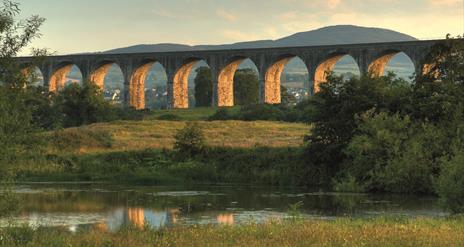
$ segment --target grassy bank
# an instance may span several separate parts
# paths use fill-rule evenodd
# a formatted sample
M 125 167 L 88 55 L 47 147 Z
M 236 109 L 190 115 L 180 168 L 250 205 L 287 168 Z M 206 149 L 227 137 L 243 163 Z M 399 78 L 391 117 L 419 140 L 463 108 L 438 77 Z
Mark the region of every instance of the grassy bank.
M 8 229 L 3 229 L 0 233 L 3 237 L 1 241 L 8 246 L 319 246 L 435 246 L 464 246 L 464 222 L 463 218 L 449 219 L 379 219 L 371 220 L 356 220 L 344 219 L 333 221 L 298 221 L 269 223 L 260 225 L 256 224 L 237 226 L 206 226 L 179 228 L 161 230 L 139 229 L 134 228 L 122 230 L 116 233 L 111 233 L 94 230 L 72 234 L 65 231 L 41 229 L 34 231 L 26 228 Z
M 210 148 L 200 155 L 185 158 L 180 154 L 171 150 L 150 149 L 138 151 L 107 152 L 87 154 L 48 155 L 46 161 L 16 167 L 17 180 L 22 181 L 109 181 L 131 183 L 158 184 L 201 183 L 249 183 L 275 185 L 301 185 L 307 182 L 302 171 L 301 148 L 272 148 L 266 147 L 244 148 L 218 148 Z
M 173 121 L 147 120 L 145 121 L 120 121 L 109 123 L 103 123 L 90 125 L 77 128 L 71 128 L 56 132 L 51 132 L 43 134 L 50 140 L 49 152 L 57 154 L 62 153 L 94 153 L 124 151 L 131 151 L 149 149 L 171 149 L 174 143 L 174 137 L 177 131 L 185 126 L 185 121 Z M 296 147 L 302 145 L 304 135 L 308 134 L 310 127 L 304 124 L 260 121 L 255 122 L 233 121 L 201 121 L 199 123 L 204 132 L 206 144 L 211 147 L 250 148 L 258 146 L 261 147 Z

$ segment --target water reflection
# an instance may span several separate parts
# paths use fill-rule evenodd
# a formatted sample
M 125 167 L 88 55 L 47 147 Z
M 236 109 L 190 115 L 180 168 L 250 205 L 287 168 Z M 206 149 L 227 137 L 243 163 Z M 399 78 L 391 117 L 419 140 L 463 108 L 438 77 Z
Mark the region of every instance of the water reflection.
M 234 215 L 232 214 L 221 214 L 217 216 L 217 221 L 219 224 L 232 225 L 235 223 L 234 219 Z
M 381 215 L 432 216 L 442 216 L 446 215 L 437 207 L 437 202 L 435 198 L 423 197 L 388 195 L 344 194 L 334 193 L 309 192 L 304 189 L 291 189 L 281 190 L 274 188 L 240 187 L 200 187 L 196 188 L 168 187 L 143 187 L 101 186 L 84 185 L 26 185 L 18 187 L 16 191 L 22 202 L 20 214 L 13 220 L 17 224 L 26 224 L 32 226 L 54 226 L 65 227 L 71 231 L 94 229 L 102 231 L 114 231 L 130 225 L 139 228 L 149 226 L 154 228 L 196 224 L 217 224 L 230 225 L 248 222 L 261 222 L 273 219 L 283 219 L 290 216 L 286 213 L 290 205 L 299 202 L 304 202 L 301 211 L 303 217 L 312 218 L 330 219 L 342 216 L 365 217 Z M 6 225 L 8 221 L 0 219 L 0 225 Z

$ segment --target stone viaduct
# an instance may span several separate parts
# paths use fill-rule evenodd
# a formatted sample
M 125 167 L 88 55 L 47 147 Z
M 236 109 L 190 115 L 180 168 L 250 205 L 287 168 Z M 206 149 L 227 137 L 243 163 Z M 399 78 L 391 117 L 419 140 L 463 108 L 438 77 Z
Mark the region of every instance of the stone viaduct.
M 64 86 L 66 76 L 74 64 L 80 69 L 84 80 L 90 80 L 103 88 L 105 76 L 111 65 L 116 64 L 120 67 L 124 77 L 124 103 L 142 110 L 145 106 L 144 84 L 147 74 L 154 63 L 159 62 L 165 69 L 168 80 L 168 100 L 170 108 L 188 108 L 188 78 L 193 66 L 200 60 L 204 60 L 210 67 L 213 78 L 213 106 L 234 106 L 233 83 L 234 75 L 240 63 L 246 59 L 251 59 L 259 70 L 260 92 L 260 102 L 270 104 L 279 104 L 281 99 L 280 84 L 281 75 L 286 64 L 294 57 L 298 57 L 306 64 L 311 82 L 309 92 L 317 92 L 320 84 L 326 81 L 327 72 L 332 70 L 339 59 L 346 55 L 350 55 L 357 63 L 361 74 L 369 73 L 373 76 L 380 76 L 384 74 L 385 67 L 392 57 L 400 52 L 404 52 L 414 64 L 416 74 L 423 73 L 428 66 L 422 63 L 430 47 L 442 40 L 431 40 L 429 41 L 419 41 L 376 43 L 336 45 L 268 48 L 221 50 L 213 50 L 118 54 L 107 54 L 101 53 L 78 55 L 48 56 L 38 66 L 44 78 L 44 84 L 51 91 L 55 92 Z M 26 72 L 35 58 L 29 57 L 19 57 L 19 63 Z

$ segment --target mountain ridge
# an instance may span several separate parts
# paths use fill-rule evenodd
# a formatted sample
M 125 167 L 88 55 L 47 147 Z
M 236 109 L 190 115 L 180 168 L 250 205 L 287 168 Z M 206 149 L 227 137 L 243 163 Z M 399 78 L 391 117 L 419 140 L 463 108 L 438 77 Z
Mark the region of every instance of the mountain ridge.
M 105 51 L 103 53 L 111 54 L 116 53 L 132 53 L 155 52 L 171 52 L 182 51 L 205 50 L 240 49 L 263 48 L 272 48 L 290 46 L 304 46 L 333 45 L 363 43 L 391 42 L 406 41 L 416 41 L 419 40 L 409 35 L 392 30 L 372 27 L 364 27 L 352 25 L 338 25 L 334 26 L 329 26 L 317 29 L 293 34 L 276 40 L 262 40 L 238 42 L 230 44 L 210 45 L 196 45 L 192 46 L 183 44 L 170 43 L 148 44 L 142 44 Z

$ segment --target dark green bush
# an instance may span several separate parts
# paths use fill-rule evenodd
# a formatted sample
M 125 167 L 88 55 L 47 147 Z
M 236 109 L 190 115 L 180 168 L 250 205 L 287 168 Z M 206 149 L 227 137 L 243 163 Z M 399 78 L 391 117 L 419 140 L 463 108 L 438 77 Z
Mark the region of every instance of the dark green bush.
M 441 202 L 444 207 L 450 210 L 454 213 L 464 213 L 464 150 L 462 149 L 456 152 L 451 158 L 443 158 L 443 164 L 441 173 L 436 184 L 436 189 L 441 199 Z
M 165 114 L 163 115 L 162 115 L 157 118 L 158 120 L 173 121 L 178 121 L 182 119 L 177 115 L 173 114 Z
M 174 150 L 178 152 L 179 156 L 184 158 L 191 157 L 195 156 L 202 153 L 205 149 L 205 140 L 203 132 L 199 124 L 195 122 L 187 122 L 186 126 L 183 129 L 179 130 L 175 136 Z

